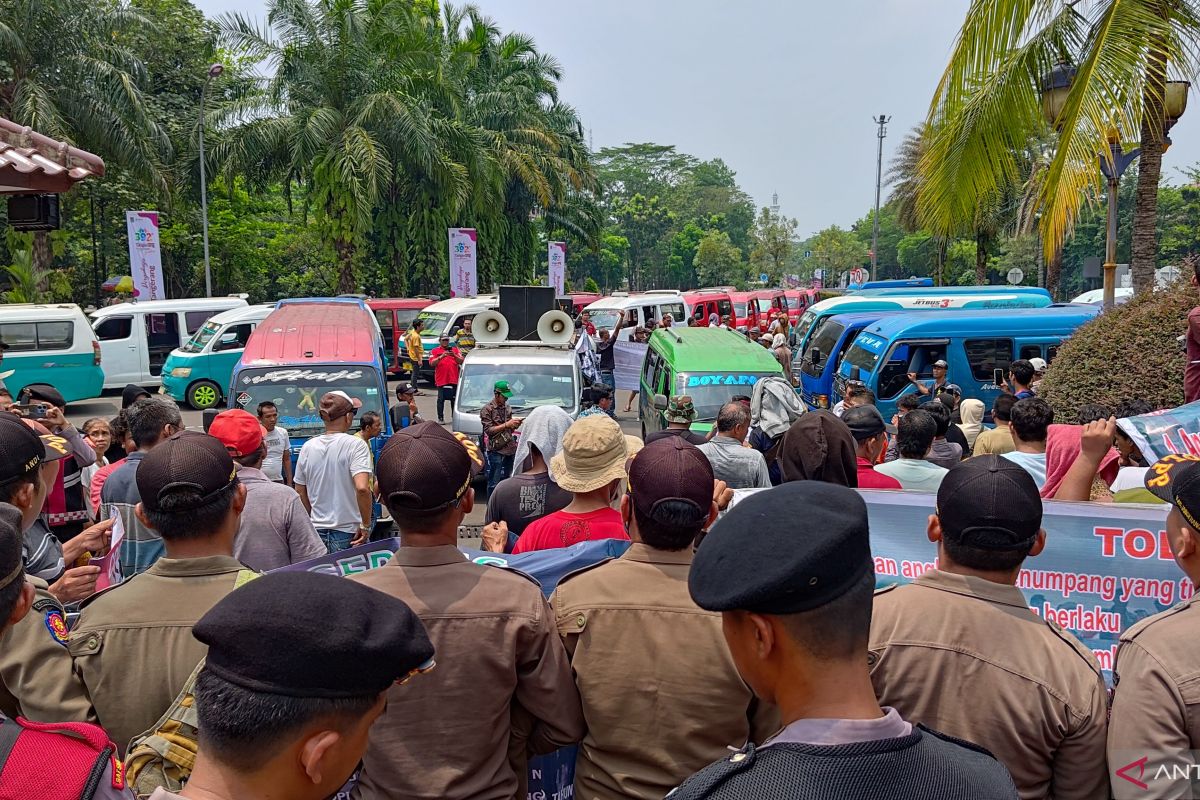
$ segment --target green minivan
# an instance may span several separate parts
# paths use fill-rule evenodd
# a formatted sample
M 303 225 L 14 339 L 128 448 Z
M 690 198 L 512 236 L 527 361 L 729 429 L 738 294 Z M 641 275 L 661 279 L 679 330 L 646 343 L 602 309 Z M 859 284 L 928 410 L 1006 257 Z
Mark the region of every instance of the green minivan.
M 217 406 L 226 395 L 233 369 L 241 356 L 251 332 L 276 307 L 274 303 L 235 308 L 210 317 L 185 345 L 172 351 L 163 366 L 160 392 L 197 410 L 203 410 Z
M 658 329 L 651 335 L 641 372 L 639 402 L 643 436 L 667 428 L 664 410 L 670 396 L 690 395 L 696 410 L 696 420 L 691 429 L 702 433 L 712 428 L 722 405 L 738 395 L 750 396 L 755 383 L 761 378 L 783 374 L 782 367 L 771 352 L 759 344 L 749 342 L 743 335 L 720 328 L 699 327 L 695 328 L 677 327 L 669 330 Z

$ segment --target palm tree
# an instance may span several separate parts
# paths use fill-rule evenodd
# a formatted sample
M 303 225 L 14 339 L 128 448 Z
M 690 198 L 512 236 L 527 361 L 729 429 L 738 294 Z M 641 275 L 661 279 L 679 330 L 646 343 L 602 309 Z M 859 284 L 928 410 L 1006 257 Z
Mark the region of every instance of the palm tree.
M 149 113 L 141 87 L 145 78 L 143 66 L 135 54 L 121 43 L 120 34 L 152 23 L 122 2 L 99 3 L 88 0 L 8 0 L 0 5 L 0 51 L 6 67 L 0 75 L 0 115 L 53 137 L 102 155 L 107 161 L 127 168 L 165 193 L 166 187 L 158 167 L 170 147 L 163 129 Z M 38 275 L 45 275 L 52 257 L 47 233 L 41 231 L 33 236 L 32 261 Z
M 1195 73 L 1200 23 L 1191 4 L 1175 0 L 1083 0 L 972 0 L 948 65 L 933 98 L 928 118 L 931 134 L 919 171 L 924 178 L 919 205 L 922 220 L 937 232 L 950 232 L 959 220 L 970 217 L 989 197 L 1000 196 L 1021 183 L 1021 162 L 1026 143 L 1046 132 L 1038 90 L 1040 78 L 1061 61 L 1076 65 L 1077 71 L 1065 104 L 1057 118 L 1058 145 L 1040 183 L 1035 203 L 1045 251 L 1051 257 L 1070 233 L 1081 208 L 1101 187 L 1095 159 L 1107 152 L 1111 133 L 1127 144 L 1142 140 L 1146 184 L 1154 188 L 1139 196 L 1139 241 L 1152 240 L 1161 142 L 1155 137 L 1163 128 L 1161 108 L 1167 69 L 1187 74 Z M 1153 270 L 1151 246 L 1136 263 L 1139 286 L 1147 286 L 1146 273 Z

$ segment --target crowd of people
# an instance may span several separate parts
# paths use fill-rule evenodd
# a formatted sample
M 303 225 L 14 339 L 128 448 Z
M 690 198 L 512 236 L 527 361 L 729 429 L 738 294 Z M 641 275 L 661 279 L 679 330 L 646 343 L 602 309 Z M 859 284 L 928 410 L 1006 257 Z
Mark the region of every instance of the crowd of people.
M 1150 410 L 1138 402 L 1082 409 L 1082 425 L 1059 425 L 1036 392 L 1039 364 L 1015 361 L 986 428 L 982 403 L 962 398 L 943 365 L 885 422 L 864 387 L 853 387 L 836 411 L 803 411 L 786 379 L 768 379 L 722 406 L 710 433 L 694 431 L 695 405 L 686 394 L 669 398 L 666 428 L 640 441 L 612 420 L 613 393 L 596 390 L 578 420 L 551 406 L 514 418 L 503 380 L 481 413 L 482 444 L 420 419 L 411 382 L 398 385 L 391 437 L 374 459 L 369 441 L 380 426 L 347 392 L 330 390 L 317 403 L 325 432 L 305 442 L 292 472 L 290 439 L 271 403 L 217 414 L 206 433 L 187 431 L 175 404 L 131 386 L 115 420 L 91 419 L 76 432 L 49 386 L 22 397 L 43 407 L 38 419 L 0 411 L 0 795 L 8 796 L 245 800 L 280 797 L 319 800 L 347 790 L 353 798 L 523 798 L 530 758 L 578 744 L 573 793 L 584 798 L 1014 798 L 1131 796 L 1109 770 L 1126 751 L 1184 752 L 1200 741 L 1189 602 L 1124 631 L 1111 692 L 1089 647 L 1032 611 L 1016 583 L 1023 564 L 1056 544 L 1042 527 L 1043 499 L 1155 499 L 1171 504 L 1164 535 L 1187 581 L 1200 582 L 1200 461 L 1179 457 L 1150 465 L 1114 419 Z M 855 488 L 925 491 L 937 496 L 926 528 L 931 568 L 910 584 L 877 591 L 866 504 Z M 488 476 L 483 548 L 516 556 L 609 539 L 623 543 L 623 554 L 562 578 L 549 598 L 521 572 L 467 561 L 457 545 L 484 469 Z M 281 569 L 367 542 L 376 498 L 393 519 L 400 547 L 386 565 L 346 578 Z M 1174 783 L 1136 796 L 1185 797 Z M 438 366 L 459 362 L 445 345 Z

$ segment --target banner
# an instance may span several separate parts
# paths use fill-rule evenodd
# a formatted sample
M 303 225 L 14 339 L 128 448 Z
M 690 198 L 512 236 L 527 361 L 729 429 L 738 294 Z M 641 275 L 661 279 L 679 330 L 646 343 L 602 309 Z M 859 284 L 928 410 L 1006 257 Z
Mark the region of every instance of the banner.
M 1048 539 L 1043 553 L 1026 560 L 1017 582 L 1034 612 L 1068 629 L 1091 649 L 1110 682 L 1120 631 L 1193 595 L 1193 585 L 1175 564 L 1162 528 L 1169 507 L 1162 505 L 1045 501 L 1043 523 Z M 868 507 L 877 586 L 909 582 L 937 564 L 937 546 L 927 540 L 925 532 L 937 498 L 934 494 L 861 490 Z M 734 502 L 739 500 L 757 490 L 737 490 Z
M 548 242 L 548 285 L 555 288 L 557 298 L 565 295 L 565 276 L 566 242 Z
M 477 230 L 469 228 L 452 228 L 448 230 L 449 236 L 449 259 L 450 297 L 472 297 L 477 295 Z
M 166 299 L 162 269 L 159 237 L 158 214 L 152 211 L 127 211 L 126 214 L 130 267 L 133 284 L 133 297 L 138 300 L 151 300 Z
M 590 383 L 599 383 L 601 378 L 599 366 L 599 354 L 591 337 L 580 329 L 576 339 L 575 350 L 583 376 Z
M 1200 455 L 1200 400 L 1176 408 L 1118 420 L 1119 427 L 1137 446 L 1150 464 L 1168 455 L 1175 454 Z
M 616 384 L 616 388 L 631 391 L 638 391 L 640 387 L 640 376 L 647 349 L 649 343 L 618 340 L 614 346 L 614 376 Z

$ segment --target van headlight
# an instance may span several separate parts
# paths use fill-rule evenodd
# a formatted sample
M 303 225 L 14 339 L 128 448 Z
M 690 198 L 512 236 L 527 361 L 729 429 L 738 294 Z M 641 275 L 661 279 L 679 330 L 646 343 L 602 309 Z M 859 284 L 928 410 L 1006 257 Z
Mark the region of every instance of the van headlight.
M 177 378 L 185 378 L 189 377 L 193 369 L 189 367 L 176 367 L 171 370 L 171 376 Z
M 829 395 L 820 394 L 814 396 L 816 406 L 823 409 L 829 408 Z

